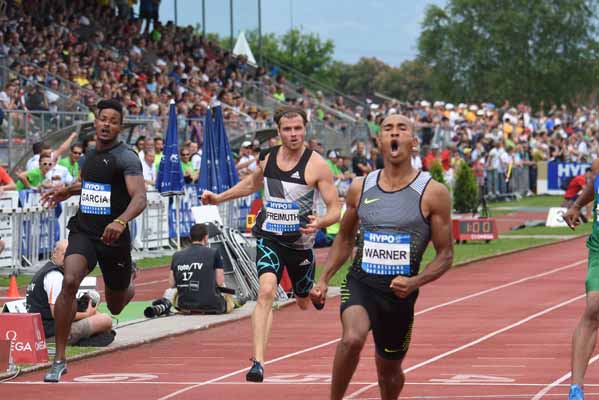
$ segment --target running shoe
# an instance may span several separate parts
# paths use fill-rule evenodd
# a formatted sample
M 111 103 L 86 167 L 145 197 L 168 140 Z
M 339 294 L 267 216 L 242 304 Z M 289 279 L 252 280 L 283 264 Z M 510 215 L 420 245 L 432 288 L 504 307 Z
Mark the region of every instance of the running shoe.
M 573 384 L 570 388 L 569 396 L 568 400 L 584 400 L 584 394 L 582 389 L 579 385 Z
M 65 360 L 61 360 L 59 361 L 55 360 L 49 370 L 46 374 L 44 378 L 44 382 L 59 382 L 62 375 L 67 373 L 67 365 Z
M 252 365 L 250 369 L 246 375 L 246 380 L 252 382 L 262 382 L 264 377 L 264 369 L 260 362 L 254 359 L 251 359 L 252 363 Z

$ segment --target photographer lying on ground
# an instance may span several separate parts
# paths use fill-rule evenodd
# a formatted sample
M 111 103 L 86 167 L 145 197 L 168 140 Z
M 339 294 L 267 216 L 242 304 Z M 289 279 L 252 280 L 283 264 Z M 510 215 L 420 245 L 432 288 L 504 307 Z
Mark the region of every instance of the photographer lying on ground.
M 61 291 L 64 277 L 63 266 L 68 241 L 62 240 L 57 242 L 52 254 L 50 261 L 33 276 L 32 281 L 28 286 L 26 296 L 27 309 L 29 313 L 40 313 L 46 338 L 55 336 L 54 305 Z M 113 342 L 114 336 L 111 332 L 112 320 L 110 316 L 96 311 L 97 301 L 92 301 L 89 296 L 85 296 L 88 300 L 83 311 L 80 307 L 74 316 L 68 340 L 68 344 L 72 345 L 105 346 Z
M 165 293 L 165 298 L 174 299 L 173 304 L 182 312 L 215 314 L 230 313 L 235 307 L 232 296 L 227 294 L 221 295 L 216 287 L 223 287 L 225 281 L 223 260 L 218 250 L 208 247 L 208 230 L 205 224 L 196 224 L 191 227 L 190 234 L 192 245 L 185 249 L 177 252 L 173 255 L 171 263 L 171 271 L 169 277 L 169 284 L 172 289 L 168 289 Z M 176 294 L 171 293 L 176 290 Z

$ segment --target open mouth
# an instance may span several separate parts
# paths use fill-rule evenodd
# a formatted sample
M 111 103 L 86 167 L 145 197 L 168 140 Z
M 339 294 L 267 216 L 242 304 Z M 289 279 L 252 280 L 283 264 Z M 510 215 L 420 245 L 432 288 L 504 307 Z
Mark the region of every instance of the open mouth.
M 398 154 L 399 146 L 399 142 L 396 140 L 392 140 L 391 143 L 391 153 L 394 157 L 395 156 Z

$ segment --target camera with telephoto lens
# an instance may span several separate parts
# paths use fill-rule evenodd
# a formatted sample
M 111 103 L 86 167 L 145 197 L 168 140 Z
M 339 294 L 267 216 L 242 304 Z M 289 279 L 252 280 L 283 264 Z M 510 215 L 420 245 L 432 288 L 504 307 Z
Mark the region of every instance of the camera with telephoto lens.
M 165 298 L 161 298 L 153 302 L 151 306 L 147 307 L 144 311 L 144 315 L 148 318 L 152 318 L 170 314 L 171 310 L 172 304 L 169 300 Z
M 77 312 L 84 312 L 87 310 L 90 300 L 92 303 L 92 307 L 96 307 L 97 305 L 99 296 L 100 295 L 96 293 L 93 297 L 89 292 L 85 292 L 85 293 L 78 297 L 77 300 Z M 96 299 L 94 296 L 98 296 Z

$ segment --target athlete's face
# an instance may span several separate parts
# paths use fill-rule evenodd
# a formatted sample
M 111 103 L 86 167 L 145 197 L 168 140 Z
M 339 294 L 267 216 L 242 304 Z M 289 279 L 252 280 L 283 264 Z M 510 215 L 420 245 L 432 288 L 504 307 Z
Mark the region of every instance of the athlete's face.
M 121 116 L 119 112 L 115 110 L 111 109 L 102 109 L 99 114 L 95 122 L 96 134 L 97 140 L 103 142 L 112 142 L 117 137 L 121 130 Z
M 301 116 L 297 115 L 292 117 L 282 117 L 279 122 L 278 132 L 281 139 L 282 145 L 292 150 L 297 150 L 301 148 L 304 142 L 305 136 L 305 129 L 304 122 Z
M 381 132 L 378 138 L 378 142 L 385 161 L 393 164 L 397 164 L 410 159 L 412 150 L 417 144 L 417 139 L 413 133 L 412 124 L 407 117 L 400 115 L 391 115 L 383 120 L 381 127 Z

